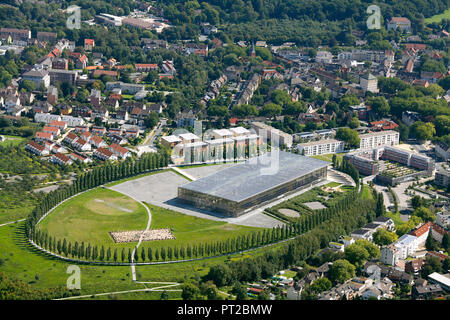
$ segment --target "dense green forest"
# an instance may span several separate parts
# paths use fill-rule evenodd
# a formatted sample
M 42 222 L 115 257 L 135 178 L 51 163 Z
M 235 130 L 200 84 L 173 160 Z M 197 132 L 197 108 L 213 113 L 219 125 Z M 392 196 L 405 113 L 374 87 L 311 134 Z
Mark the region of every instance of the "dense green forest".
M 159 4 L 165 7 L 165 16 L 176 23 L 184 23 L 192 21 L 207 21 L 211 23 L 222 23 L 226 22 L 241 23 L 266 19 L 284 19 L 326 21 L 335 21 L 344 20 L 349 18 L 355 21 L 365 21 L 366 9 L 369 5 L 375 4 L 379 6 L 384 17 L 405 16 L 413 20 L 417 20 L 445 11 L 449 6 L 449 0 L 434 0 L 430 1 L 420 0 L 377 1 L 361 0 L 239 0 L 214 0 L 196 1 L 174 0 L 157 0 Z M 202 12 L 195 16 L 194 11 L 202 8 Z

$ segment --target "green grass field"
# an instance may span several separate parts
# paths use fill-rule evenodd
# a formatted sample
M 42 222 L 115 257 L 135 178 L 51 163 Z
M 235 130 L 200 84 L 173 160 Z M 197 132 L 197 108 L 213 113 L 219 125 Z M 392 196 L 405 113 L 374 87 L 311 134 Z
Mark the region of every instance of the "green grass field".
M 121 231 L 144 230 L 147 224 L 148 219 L 148 215 L 144 207 L 132 199 L 117 192 L 107 189 L 97 188 L 97 189 L 84 193 L 62 204 L 47 216 L 39 225 L 39 229 L 45 230 L 51 235 L 59 239 L 65 238 L 73 243 L 77 240 L 80 244 L 83 241 L 92 245 L 102 245 L 114 247 L 134 247 L 136 243 L 116 244 L 108 233 L 112 231 Z
M 366 185 L 365 186 L 364 184 L 363 189 L 361 196 L 362 199 L 373 199 L 373 197 L 372 193 L 370 189 L 371 188 Z
M 136 244 L 135 242 L 127 243 L 115 243 L 108 232 L 118 231 L 144 230 L 147 224 L 148 216 L 145 208 L 130 198 L 112 190 L 99 188 L 80 195 L 62 204 L 46 217 L 39 225 L 39 229 L 47 231 L 51 236 L 74 243 L 75 241 L 88 243 L 95 245 L 116 248 L 133 248 Z M 224 240 L 255 231 L 260 231 L 260 228 L 248 227 L 186 215 L 148 204 L 152 216 L 151 229 L 170 228 L 176 239 L 170 240 L 161 240 L 142 243 L 142 247 L 158 248 L 172 246 L 191 245 L 208 242 Z
M 218 241 L 224 240 L 241 235 L 247 234 L 253 231 L 258 231 L 262 230 L 261 228 L 242 226 L 225 222 L 215 221 L 182 214 L 174 211 L 151 205 L 148 205 L 152 214 L 152 218 L 151 229 L 168 228 L 172 229 L 176 239 L 170 240 L 147 242 L 142 244 L 145 248 L 150 246 L 153 248 L 168 246 L 177 246 L 189 244 L 193 245 L 201 242 Z
M 428 24 L 436 22 L 440 22 L 444 19 L 450 19 L 450 9 L 448 9 L 441 14 L 433 16 L 429 18 L 425 19 L 425 23 Z
M 0 227 L 0 270 L 12 277 L 30 284 L 32 288 L 43 288 L 64 287 L 69 276 L 66 272 L 67 268 L 73 264 L 49 256 L 31 246 L 25 238 L 24 229 L 24 221 L 16 224 Z M 261 255 L 268 250 L 277 250 L 283 245 L 275 245 L 270 247 L 259 249 L 243 254 L 237 254 L 230 256 L 183 263 L 142 266 L 136 266 L 137 281 L 175 281 L 179 282 L 192 278 L 197 275 L 202 276 L 206 275 L 211 267 L 229 260 L 238 260 L 248 257 Z M 134 283 L 131 279 L 130 267 L 124 266 L 103 266 L 79 265 L 81 272 L 81 286 L 80 295 L 119 291 L 148 288 L 154 287 L 156 285 Z M 86 298 L 87 300 L 102 299 L 159 299 L 161 292 L 151 293 L 133 293 L 121 294 L 117 297 L 111 295 L 93 298 Z M 169 294 L 171 299 L 179 299 L 178 293 Z
M 32 206 L 23 206 L 23 207 L 11 209 L 4 209 L 0 210 L 0 224 L 19 220 L 27 217 L 28 214 L 30 214 L 34 207 Z
M 386 216 L 393 219 L 395 226 L 397 227 L 405 223 L 401 218 L 401 216 L 399 212 L 395 213 L 391 212 L 387 211 L 389 212 L 386 212 Z
M 20 145 L 23 141 L 27 140 L 25 138 L 16 136 L 2 135 L 7 139 L 4 141 L 0 142 L 0 146 L 7 146 L 14 145 L 12 146 Z

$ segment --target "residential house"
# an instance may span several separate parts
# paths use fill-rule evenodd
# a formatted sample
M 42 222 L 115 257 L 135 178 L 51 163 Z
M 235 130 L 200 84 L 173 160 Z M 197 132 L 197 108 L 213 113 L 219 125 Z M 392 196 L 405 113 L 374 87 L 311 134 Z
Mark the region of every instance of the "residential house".
M 435 296 L 443 294 L 443 290 L 439 284 L 435 284 L 431 283 L 424 279 L 417 279 L 415 282 L 414 286 L 412 288 L 412 298 L 416 300 L 419 299 L 427 299 L 427 300 Z
M 407 33 L 411 33 L 412 31 L 411 26 L 411 22 L 408 18 L 402 17 L 392 17 L 390 21 L 388 22 L 387 26 L 387 30 L 399 29 L 403 32 Z
M 84 42 L 84 50 L 87 51 L 92 51 L 95 45 L 95 43 L 94 39 L 85 39 Z
M 87 142 L 87 141 L 80 137 L 78 137 L 72 141 L 72 146 L 76 149 L 80 151 L 90 151 L 91 149 L 91 144 Z
M 32 141 L 30 141 L 25 147 L 25 149 L 39 156 L 49 155 L 49 151 L 42 145 L 39 144 L 39 143 Z
M 105 127 L 93 126 L 91 131 L 94 135 L 101 136 L 105 135 L 107 131 Z
M 50 84 L 50 76 L 48 71 L 41 69 L 33 69 L 24 73 L 22 76 L 22 80 L 26 80 L 31 81 L 35 84 L 36 88 L 40 88 L 42 84 L 47 89 Z
M 389 231 L 393 231 L 395 230 L 395 226 L 394 221 L 390 218 L 382 216 L 375 218 L 372 223 L 380 225 L 381 227 Z
M 105 148 L 109 146 L 103 140 L 101 137 L 95 135 L 90 139 L 90 143 L 96 148 L 98 148 L 102 147 Z
M 69 165 L 73 164 L 73 161 L 67 156 L 61 153 L 57 153 L 51 157 L 50 161 L 57 164 L 62 165 Z
M 369 230 L 361 229 L 357 229 L 359 230 L 356 230 L 351 233 L 351 237 L 356 240 L 362 239 L 370 241 L 372 241 L 373 237 L 372 238 L 373 233 Z
M 115 155 L 110 150 L 101 147 L 94 151 L 93 155 L 98 158 L 104 161 L 109 160 L 113 160 L 113 161 L 118 159 L 116 155 Z
M 131 152 L 127 149 L 115 143 L 114 143 L 109 146 L 109 150 L 115 155 L 122 159 L 126 159 L 127 157 L 131 156 Z
M 92 160 L 90 158 L 83 154 L 76 151 L 69 155 L 69 158 L 73 160 L 74 161 L 79 161 L 86 164 L 92 162 Z

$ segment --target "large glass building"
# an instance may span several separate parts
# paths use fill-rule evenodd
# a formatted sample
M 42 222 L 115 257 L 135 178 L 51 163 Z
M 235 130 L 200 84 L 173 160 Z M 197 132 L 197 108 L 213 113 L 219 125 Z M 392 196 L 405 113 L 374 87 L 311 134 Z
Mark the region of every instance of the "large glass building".
M 328 162 L 281 151 L 273 151 L 220 171 L 216 173 L 189 183 L 178 188 L 178 200 L 202 209 L 217 212 L 234 217 L 241 215 L 249 209 L 262 204 L 279 196 L 320 181 L 326 179 Z

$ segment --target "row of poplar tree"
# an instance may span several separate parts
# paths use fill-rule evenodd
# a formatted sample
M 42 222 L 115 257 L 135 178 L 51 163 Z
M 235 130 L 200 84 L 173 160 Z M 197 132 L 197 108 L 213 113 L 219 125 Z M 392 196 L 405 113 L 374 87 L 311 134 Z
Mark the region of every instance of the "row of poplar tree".
M 79 193 L 99 186 L 105 183 L 165 167 L 169 164 L 169 155 L 164 151 L 156 153 L 145 153 L 138 159 L 128 159 L 119 163 L 107 163 L 101 166 L 96 167 L 79 175 L 75 181 L 69 186 L 61 187 L 47 194 L 44 198 L 34 209 L 27 218 L 25 226 L 25 231 L 28 238 L 34 237 L 36 223 L 52 208 L 61 202 Z
M 306 232 L 348 209 L 351 204 L 359 198 L 356 191 L 352 191 L 330 208 L 323 209 L 311 214 L 306 214 L 299 218 L 296 222 L 273 228 L 251 233 L 221 241 L 202 243 L 192 245 L 155 248 L 148 248 L 142 247 L 134 252 L 134 262 L 148 262 L 181 260 L 208 257 L 232 253 L 250 249 L 278 242 Z M 32 240 L 40 246 L 50 251 L 69 258 L 89 261 L 130 263 L 132 259 L 132 252 L 131 248 L 113 248 L 101 246 L 91 245 L 90 243 L 78 242 L 72 243 L 63 238 L 63 240 L 51 237 L 48 233 L 38 230 L 31 234 Z

